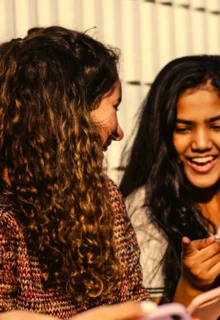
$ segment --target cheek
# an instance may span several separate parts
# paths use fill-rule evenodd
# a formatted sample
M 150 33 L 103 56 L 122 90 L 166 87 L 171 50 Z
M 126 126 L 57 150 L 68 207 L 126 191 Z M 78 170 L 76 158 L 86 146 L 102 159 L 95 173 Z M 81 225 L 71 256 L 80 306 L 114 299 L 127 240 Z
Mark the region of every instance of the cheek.
M 174 134 L 173 140 L 173 144 L 174 148 L 178 154 L 182 154 L 186 152 L 190 145 L 190 143 L 188 137 L 181 136 L 177 135 Z
M 115 126 L 114 122 L 115 123 L 111 117 L 107 118 L 109 119 L 106 119 L 99 124 L 99 133 L 101 137 L 103 143 L 107 142 L 106 141 L 113 132 L 115 130 Z
M 118 120 L 116 112 L 112 115 L 111 120 L 111 125 L 113 130 L 116 130 L 118 125 Z
M 107 121 L 103 122 L 103 128 L 104 126 L 107 132 L 108 130 L 110 134 L 111 133 L 117 129 L 117 126 L 118 124 L 116 112 L 112 112 L 106 120 Z

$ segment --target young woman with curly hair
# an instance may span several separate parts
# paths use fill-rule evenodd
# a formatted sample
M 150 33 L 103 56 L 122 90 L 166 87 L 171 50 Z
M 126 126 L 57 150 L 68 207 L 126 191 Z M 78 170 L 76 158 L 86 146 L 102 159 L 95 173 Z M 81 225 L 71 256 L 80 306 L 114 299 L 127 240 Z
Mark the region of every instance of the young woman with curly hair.
M 113 182 L 107 178 L 103 169 L 103 152 L 113 140 L 120 140 L 123 136 L 123 132 L 118 123 L 116 111 L 121 99 L 121 88 L 117 70 L 118 56 L 117 51 L 107 47 L 85 34 L 60 27 L 32 28 L 24 39 L 15 39 L 0 45 L 0 161 L 1 165 L 0 196 L 0 311 L 7 311 L 16 309 L 29 310 L 66 319 L 77 313 L 102 304 L 110 304 L 132 300 L 139 301 L 147 298 L 148 294 L 141 284 L 141 273 L 139 263 L 139 251 L 134 233 L 125 212 L 122 198 Z
M 220 195 L 219 191 L 220 165 L 220 56 L 199 55 L 179 58 L 172 61 L 165 66 L 158 75 L 152 85 L 143 106 L 140 116 L 138 129 L 130 153 L 125 152 L 129 158 L 127 167 L 120 185 L 121 192 L 126 198 L 127 209 L 136 233 L 141 250 L 141 260 L 144 276 L 144 284 L 148 289 L 154 299 L 163 302 L 175 300 L 187 305 L 193 297 L 209 289 L 220 285 L 220 246 L 213 235 L 220 233 Z

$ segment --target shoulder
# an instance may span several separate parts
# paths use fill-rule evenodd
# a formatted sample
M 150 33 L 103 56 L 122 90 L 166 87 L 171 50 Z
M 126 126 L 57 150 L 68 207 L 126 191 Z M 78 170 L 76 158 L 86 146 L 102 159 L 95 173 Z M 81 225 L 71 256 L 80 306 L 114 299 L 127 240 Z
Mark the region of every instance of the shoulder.
M 126 247 L 128 239 L 128 238 L 133 237 L 134 233 L 129 217 L 128 217 L 123 197 L 116 184 L 112 180 L 108 178 L 107 182 L 108 184 L 110 198 L 112 205 L 112 206 L 114 213 L 114 230 L 116 242 L 119 241 L 120 245 L 122 245 L 122 241 Z
M 0 234 L 9 240 L 10 238 L 13 239 L 17 239 L 22 231 L 15 217 L 12 206 L 10 204 L 6 198 L 4 196 L 0 195 Z
M 20 246 L 21 240 L 21 236 L 22 232 L 14 216 L 12 208 L 4 198 L 0 194 L 0 285 L 1 289 L 0 294 L 0 310 L 4 309 L 9 310 L 12 308 L 13 297 L 15 296 L 17 291 L 18 275 L 18 263 L 19 247 L 21 252 L 23 252 L 23 248 Z
M 167 246 L 167 242 L 166 237 L 163 231 L 153 222 L 152 218 L 151 213 L 147 205 L 147 192 L 145 187 L 141 187 L 136 190 L 130 195 L 125 199 L 128 214 L 135 232 L 139 246 L 141 250 L 141 260 L 142 266 L 146 264 L 151 260 L 160 260 L 163 256 L 165 252 Z
M 121 192 L 120 192 L 118 187 L 114 181 L 107 177 L 107 184 L 109 193 L 111 198 L 113 198 L 117 200 L 118 199 L 122 199 L 122 195 Z
M 149 209 L 146 203 L 147 197 L 147 192 L 145 186 L 142 186 L 133 191 L 130 195 L 125 198 L 125 203 L 128 214 L 131 220 L 133 225 L 145 224 L 149 224 L 150 222 L 150 216 Z
M 125 210 L 125 205 L 123 197 L 120 191 L 119 191 L 118 187 L 115 182 L 114 182 L 109 178 L 107 178 L 107 182 L 108 190 L 110 198 L 113 208 L 113 210 L 117 213 L 119 213 L 124 214 Z
M 2 258 L 5 265 L 9 265 L 15 263 L 19 250 L 20 246 L 22 248 L 24 247 L 20 245 L 24 242 L 23 237 L 23 233 L 22 229 L 16 219 L 12 208 L 8 203 L 4 202 L 4 198 L 0 195 L 0 254 Z
M 136 189 L 130 194 L 125 198 L 126 206 L 130 207 L 131 206 L 140 206 L 144 205 L 146 199 L 147 191 L 145 186 L 142 186 Z

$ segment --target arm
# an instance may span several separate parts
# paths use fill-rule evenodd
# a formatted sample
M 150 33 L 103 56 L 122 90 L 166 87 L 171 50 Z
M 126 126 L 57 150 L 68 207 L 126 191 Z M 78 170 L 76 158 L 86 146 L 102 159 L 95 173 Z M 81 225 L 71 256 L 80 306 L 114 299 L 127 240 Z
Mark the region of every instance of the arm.
M 174 302 L 179 302 L 187 306 L 191 302 L 193 298 L 206 291 L 211 287 L 220 272 L 220 245 L 215 241 L 215 237 L 211 236 L 210 238 L 192 241 L 186 237 L 183 238 L 182 243 L 182 269 L 181 274 L 176 290 L 174 297 Z
M 108 306 L 104 306 L 98 307 L 92 309 L 81 313 L 70 319 L 75 320 L 104 320 L 102 319 L 109 320 L 140 320 L 150 312 L 156 307 L 149 302 L 145 302 L 140 304 L 131 302 L 127 302 L 127 303 Z M 0 320 L 53 320 L 58 319 L 53 317 L 35 313 L 31 312 L 19 311 L 11 311 L 13 312 L 8 312 L 0 314 Z

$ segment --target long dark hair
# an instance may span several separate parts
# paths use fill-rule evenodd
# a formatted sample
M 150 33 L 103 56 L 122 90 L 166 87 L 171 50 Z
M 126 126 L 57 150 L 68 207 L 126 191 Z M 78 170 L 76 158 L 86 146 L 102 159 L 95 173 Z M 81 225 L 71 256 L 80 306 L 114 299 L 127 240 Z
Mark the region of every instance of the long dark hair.
M 114 217 L 112 206 L 110 202 L 105 174 L 103 170 L 103 155 L 100 138 L 98 131 L 91 119 L 90 112 L 96 107 L 102 96 L 110 90 L 118 79 L 117 65 L 118 61 L 118 52 L 83 33 L 56 26 L 52 27 L 31 29 L 25 39 L 15 39 L 0 46 L 0 154 L 1 166 L 7 170 L 9 183 L 1 179 L 1 192 L 7 195 L 12 202 L 18 219 L 24 231 L 29 250 L 38 256 L 44 277 L 45 288 L 55 287 L 61 290 L 65 290 L 75 299 L 85 302 L 89 299 L 107 293 L 116 284 L 120 270 L 115 252 L 113 231 Z
M 121 181 L 120 186 L 122 193 L 125 197 L 132 193 L 135 189 L 141 186 L 145 186 L 146 194 L 146 205 L 149 209 L 153 223 L 164 231 L 168 242 L 166 253 L 161 262 L 163 266 L 163 274 L 165 282 L 165 293 L 162 301 L 171 301 L 180 275 L 181 249 L 181 242 L 182 236 L 187 236 L 192 240 L 208 236 L 207 229 L 210 224 L 214 228 L 213 224 L 203 217 L 195 201 L 192 197 L 192 189 L 183 172 L 181 164 L 174 149 L 172 141 L 176 118 L 176 107 L 179 95 L 190 88 L 197 88 L 204 85 L 209 81 L 212 86 L 220 93 L 220 56 L 200 55 L 197 56 L 189 56 L 176 59 L 167 64 L 158 75 L 152 85 L 144 103 L 140 115 L 138 128 L 133 145 L 130 151 L 125 150 L 123 154 L 123 166 L 128 160 L 128 163 Z

